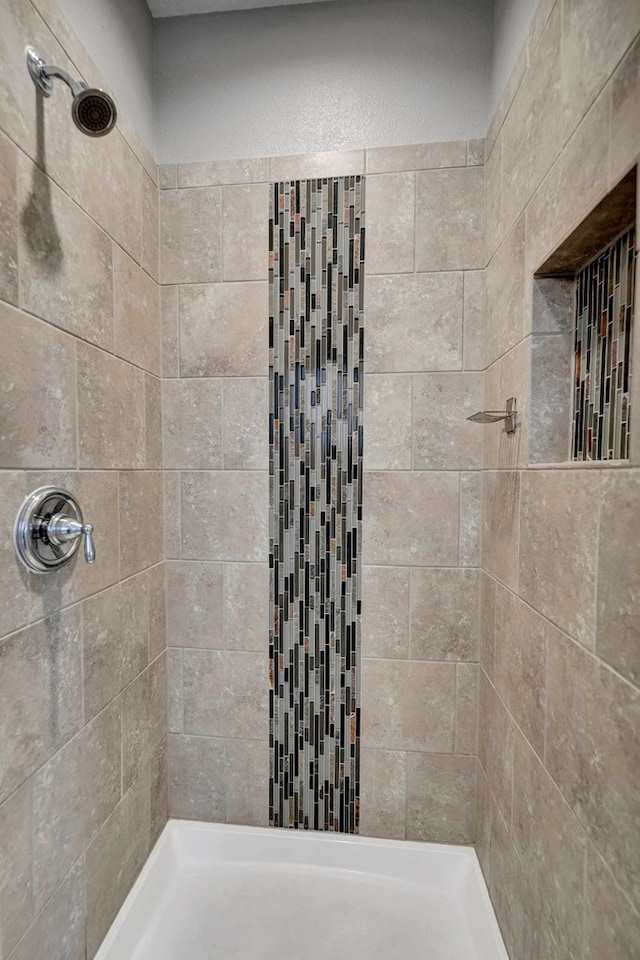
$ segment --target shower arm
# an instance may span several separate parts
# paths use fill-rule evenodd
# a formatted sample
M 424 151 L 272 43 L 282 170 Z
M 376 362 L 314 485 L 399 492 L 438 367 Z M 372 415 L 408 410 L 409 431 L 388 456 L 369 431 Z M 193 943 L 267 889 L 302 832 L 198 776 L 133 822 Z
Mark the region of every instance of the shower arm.
M 27 62 L 30 75 L 37 86 L 46 97 L 50 97 L 53 90 L 53 78 L 62 79 L 70 89 L 74 98 L 84 90 L 88 89 L 88 84 L 82 81 L 76 81 L 63 69 L 54 65 L 47 65 L 32 48 L 27 50 Z

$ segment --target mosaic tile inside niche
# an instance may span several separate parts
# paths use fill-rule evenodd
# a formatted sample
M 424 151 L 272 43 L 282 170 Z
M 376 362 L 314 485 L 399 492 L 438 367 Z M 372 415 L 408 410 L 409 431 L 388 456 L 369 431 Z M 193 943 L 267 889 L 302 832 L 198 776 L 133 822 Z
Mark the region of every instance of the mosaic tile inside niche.
M 279 182 L 272 185 L 269 229 L 270 249 L 270 558 L 271 590 L 270 677 L 270 820 L 275 826 L 357 832 L 359 817 L 360 655 L 363 412 L 364 176 Z
M 581 270 L 577 277 L 576 325 L 575 340 L 575 377 L 572 430 L 572 460 L 596 460 L 627 459 L 630 416 L 630 364 L 633 323 L 633 303 L 637 252 L 635 246 L 635 232 L 633 227 Z

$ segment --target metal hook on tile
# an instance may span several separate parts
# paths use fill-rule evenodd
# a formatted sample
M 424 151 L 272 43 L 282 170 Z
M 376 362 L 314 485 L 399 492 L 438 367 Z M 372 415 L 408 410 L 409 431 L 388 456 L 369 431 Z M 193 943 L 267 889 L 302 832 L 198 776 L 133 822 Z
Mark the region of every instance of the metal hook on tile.
M 505 409 L 501 411 L 480 411 L 468 417 L 467 420 L 484 424 L 505 421 L 505 432 L 509 435 L 515 434 L 517 427 L 517 415 L 516 398 L 513 397 L 506 400 L 505 405 Z

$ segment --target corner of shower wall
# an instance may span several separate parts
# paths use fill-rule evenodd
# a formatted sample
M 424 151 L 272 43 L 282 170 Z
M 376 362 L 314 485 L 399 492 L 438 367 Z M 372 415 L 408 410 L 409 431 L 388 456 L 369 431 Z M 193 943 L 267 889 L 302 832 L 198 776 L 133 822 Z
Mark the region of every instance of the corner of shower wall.
M 161 501 L 160 360 L 157 167 L 122 112 L 116 129 L 103 140 L 91 141 L 74 128 L 64 89 L 45 101 L 37 98 L 23 58 L 26 44 L 33 44 L 47 59 L 101 87 L 105 84 L 54 3 L 44 0 L 18 4 L 0 0 L 0 56 L 5 67 L 0 83 L 0 291 L 2 427 L 0 439 L 0 481 L 4 505 L 0 615 L 0 698 L 3 704 L 3 757 L 0 763 L 0 954 L 6 958 L 93 955 L 167 818 L 164 574 Z M 95 528 L 96 563 L 87 567 L 80 554 L 65 569 L 43 576 L 28 574 L 16 562 L 11 527 L 24 496 L 45 483 L 68 487 Z

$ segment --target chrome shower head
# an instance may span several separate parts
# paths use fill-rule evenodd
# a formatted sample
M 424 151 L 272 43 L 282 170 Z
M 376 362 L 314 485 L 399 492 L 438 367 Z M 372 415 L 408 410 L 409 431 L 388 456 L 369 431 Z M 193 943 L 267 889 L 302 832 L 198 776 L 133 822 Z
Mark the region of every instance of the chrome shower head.
M 52 78 L 56 77 L 63 80 L 71 90 L 73 96 L 72 115 L 75 125 L 85 134 L 92 137 L 100 137 L 109 133 L 116 124 L 117 112 L 113 99 L 101 89 L 90 87 L 82 81 L 73 80 L 67 72 L 61 68 L 47 64 L 32 47 L 27 46 L 26 55 L 28 70 L 35 85 L 46 97 L 50 96 L 53 88 Z

